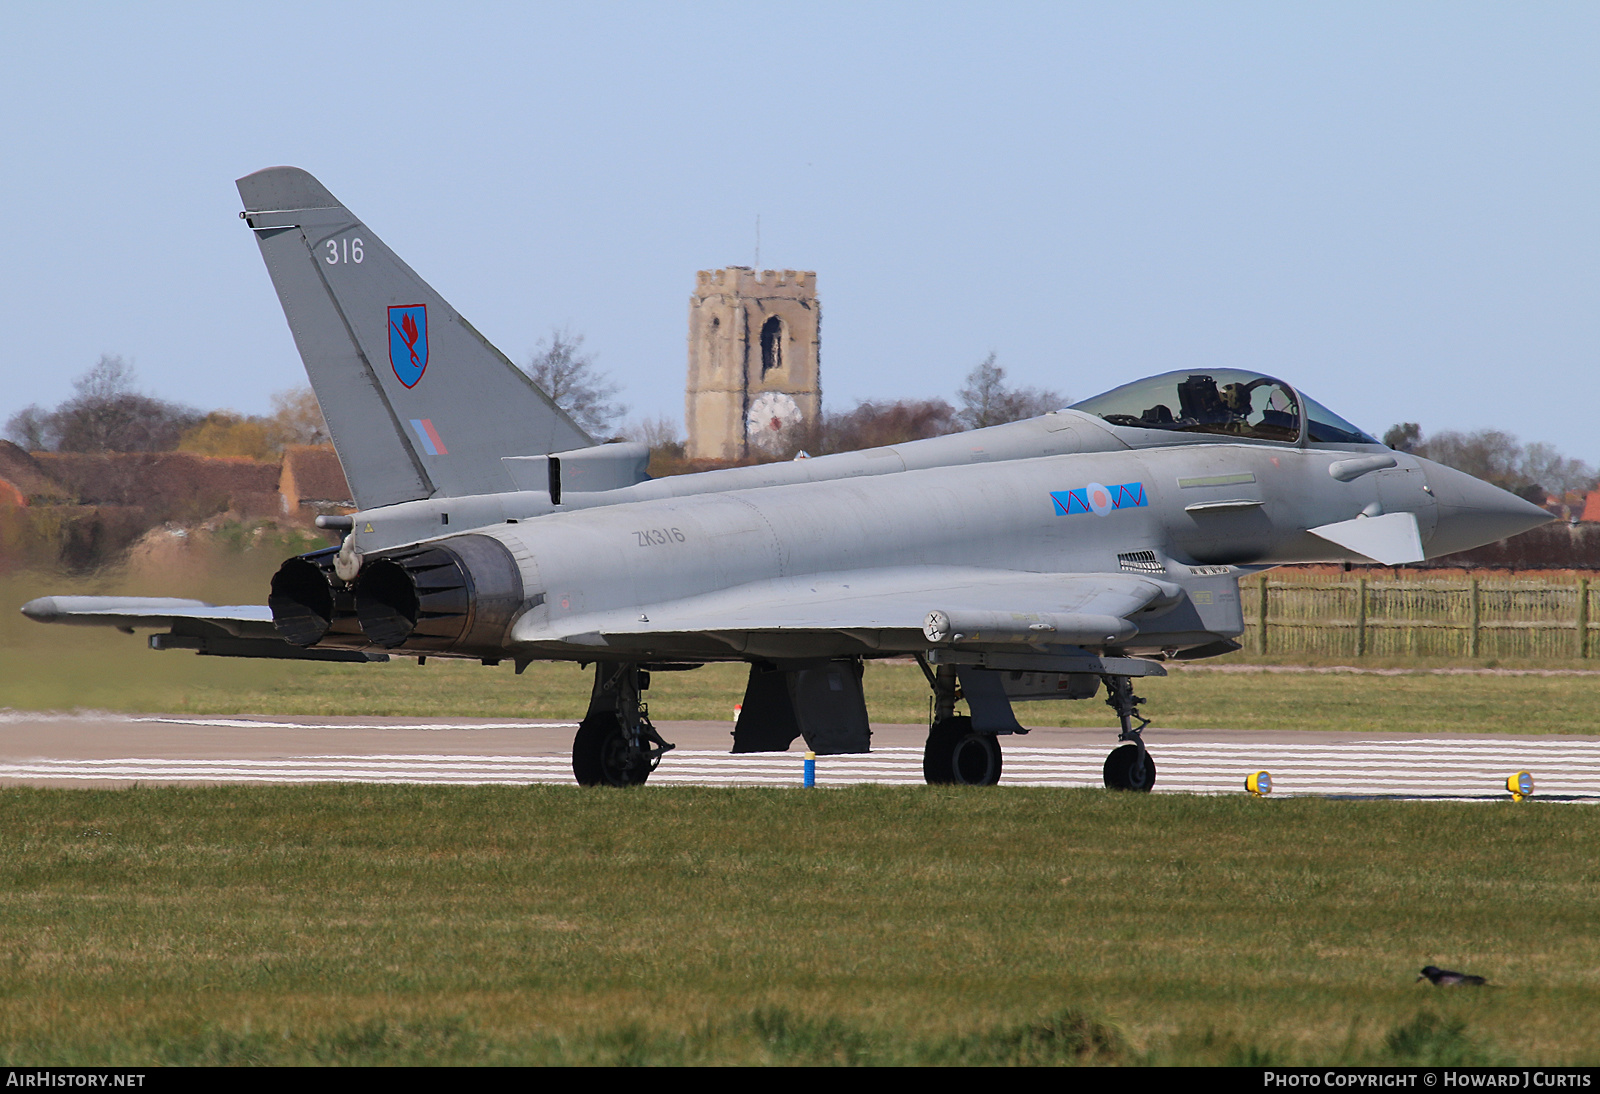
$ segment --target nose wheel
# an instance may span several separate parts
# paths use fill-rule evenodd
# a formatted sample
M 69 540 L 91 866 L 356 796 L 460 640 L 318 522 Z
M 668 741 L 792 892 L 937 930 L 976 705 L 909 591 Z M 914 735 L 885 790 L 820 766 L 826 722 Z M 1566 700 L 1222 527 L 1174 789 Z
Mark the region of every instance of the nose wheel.
M 1103 767 L 1103 782 L 1108 789 L 1141 792 L 1149 792 L 1155 784 L 1156 768 L 1153 758 L 1148 755 L 1141 734 L 1150 722 L 1138 713 L 1138 705 L 1145 700 L 1133 694 L 1131 679 L 1126 676 L 1102 676 L 1108 692 L 1106 703 L 1118 712 L 1121 729 L 1119 740 L 1123 742 L 1109 754 Z
M 1116 748 L 1108 755 L 1103 768 L 1104 785 L 1109 789 L 1148 792 L 1154 787 L 1156 773 L 1155 761 L 1138 745 L 1129 742 Z

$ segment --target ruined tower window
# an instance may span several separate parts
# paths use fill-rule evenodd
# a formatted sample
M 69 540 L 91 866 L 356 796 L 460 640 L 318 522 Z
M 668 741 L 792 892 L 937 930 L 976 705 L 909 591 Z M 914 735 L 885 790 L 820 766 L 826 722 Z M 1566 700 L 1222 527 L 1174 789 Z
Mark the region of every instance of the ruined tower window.
M 782 367 L 782 323 L 778 317 L 774 316 L 767 319 L 761 328 L 760 339 L 763 377 L 771 370 Z

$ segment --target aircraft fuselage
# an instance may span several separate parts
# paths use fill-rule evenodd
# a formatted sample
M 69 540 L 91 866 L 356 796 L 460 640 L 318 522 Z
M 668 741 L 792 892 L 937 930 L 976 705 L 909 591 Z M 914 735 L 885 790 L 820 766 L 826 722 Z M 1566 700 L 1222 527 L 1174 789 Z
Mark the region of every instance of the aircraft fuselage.
M 630 639 L 616 631 L 658 605 L 746 591 L 757 597 L 773 583 L 816 577 L 846 588 L 852 575 L 929 567 L 928 610 L 939 608 L 936 567 L 998 569 L 1036 574 L 1139 574 L 1180 587 L 1184 596 L 1146 613 L 1136 637 L 1115 644 L 1132 654 L 1194 649 L 1236 637 L 1244 630 L 1236 581 L 1241 571 L 1284 563 L 1371 560 L 1307 530 L 1365 516 L 1410 513 L 1425 549 L 1439 524 L 1439 505 L 1428 478 L 1460 474 L 1405 454 L 1387 454 L 1390 463 L 1342 481 L 1329 468 L 1371 458 L 1375 447 L 1307 448 L 1205 437 L 1162 447 L 1131 448 L 1118 435 L 1146 433 L 1105 426 L 1082 414 L 1066 411 L 1031 421 L 881 450 L 651 481 L 606 492 L 567 495 L 559 505 L 539 490 L 411 503 L 358 514 L 349 547 L 373 561 L 429 541 L 450 544 L 466 533 L 495 540 L 516 563 L 519 606 L 504 614 L 503 654 L 590 660 L 605 656 L 722 658 L 904 655 L 928 648 L 920 632 L 906 623 L 831 635 L 770 633 L 755 642 L 735 625 L 717 634 Z M 477 657 L 493 651 L 480 639 L 451 652 Z M 1027 453 L 1052 445 L 1100 450 Z

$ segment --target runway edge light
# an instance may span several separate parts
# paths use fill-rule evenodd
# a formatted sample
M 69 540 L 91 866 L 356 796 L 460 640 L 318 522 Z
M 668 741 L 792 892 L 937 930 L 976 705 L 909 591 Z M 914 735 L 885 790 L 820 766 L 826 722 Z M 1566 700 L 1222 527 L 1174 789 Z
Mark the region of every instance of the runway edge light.
M 1514 801 L 1521 801 L 1525 798 L 1533 796 L 1534 788 L 1534 782 L 1530 772 L 1526 771 L 1519 771 L 1506 779 L 1506 787 Z
M 1247 776 L 1245 783 L 1246 790 L 1253 796 L 1260 797 L 1270 794 L 1272 789 L 1272 781 L 1269 771 L 1262 770 L 1254 772 Z

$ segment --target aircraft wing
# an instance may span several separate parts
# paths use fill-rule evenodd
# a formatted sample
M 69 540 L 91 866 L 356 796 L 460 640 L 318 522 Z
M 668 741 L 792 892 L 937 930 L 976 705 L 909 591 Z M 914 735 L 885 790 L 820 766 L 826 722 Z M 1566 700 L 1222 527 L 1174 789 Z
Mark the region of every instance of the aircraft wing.
M 387 655 L 348 650 L 313 650 L 294 646 L 283 640 L 274 626 L 270 609 L 265 605 L 218 606 L 199 600 L 174 598 L 75 596 L 46 596 L 31 601 L 22 607 L 22 613 L 39 622 L 112 627 L 131 633 L 134 628 L 166 628 L 169 633 L 152 635 L 149 642 L 154 649 L 193 649 L 200 654 L 333 661 L 387 661 Z
M 1059 645 L 1127 639 L 1139 632 L 1128 617 L 1153 605 L 1173 603 L 1183 593 L 1176 585 L 1146 577 L 1119 573 L 1079 574 L 1021 572 L 959 567 L 918 566 L 844 572 L 763 581 L 696 596 L 629 609 L 550 618 L 541 613 L 528 613 L 512 627 L 514 644 L 636 645 L 652 636 L 670 637 L 696 634 L 906 631 L 921 632 L 931 641 L 1045 641 Z
M 37 621 L 115 627 L 122 629 L 137 627 L 167 627 L 179 620 L 210 624 L 235 637 L 277 637 L 270 610 L 264 605 L 218 606 L 194 599 L 150 597 L 48 596 L 35 599 L 22 607 L 23 614 Z

